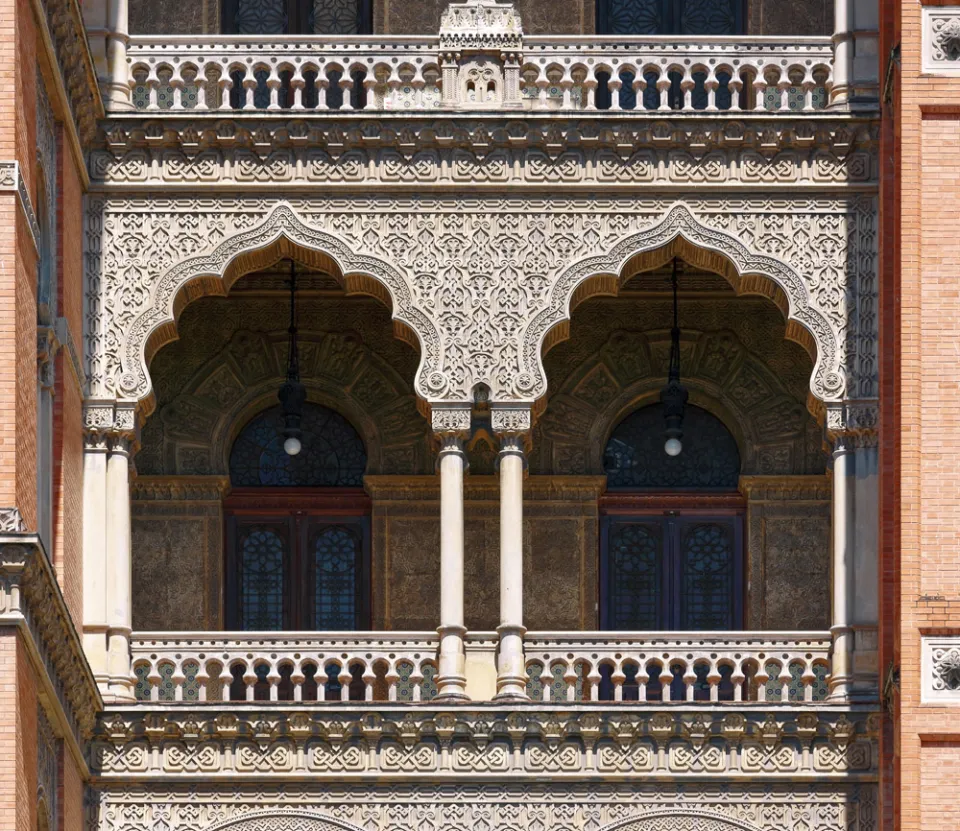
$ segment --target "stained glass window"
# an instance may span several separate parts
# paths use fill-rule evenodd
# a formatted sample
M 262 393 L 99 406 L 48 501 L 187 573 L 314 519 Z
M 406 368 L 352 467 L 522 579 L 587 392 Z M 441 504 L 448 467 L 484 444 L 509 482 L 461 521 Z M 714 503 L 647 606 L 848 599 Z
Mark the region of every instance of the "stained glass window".
M 276 528 L 255 525 L 246 528 L 239 542 L 240 628 L 247 631 L 254 630 L 271 631 L 283 629 L 285 624 L 284 613 L 285 577 L 287 561 L 287 541 Z
M 743 7 L 743 0 L 597 0 L 597 33 L 608 35 L 665 35 L 670 34 L 711 36 L 745 34 Z
M 289 456 L 283 449 L 283 425 L 282 411 L 279 405 L 258 414 L 244 427 L 234 443 L 230 458 L 230 475 L 233 486 L 249 487 L 361 487 L 367 461 L 363 442 L 353 427 L 338 413 L 319 405 L 308 403 L 304 405 L 301 428 L 303 433 L 301 438 L 302 450 L 297 456 Z
M 733 530 L 728 523 L 699 522 L 680 528 L 681 587 L 680 598 L 681 628 L 692 630 L 718 630 L 733 628 L 734 584 L 735 571 Z
M 313 567 L 314 571 L 313 590 L 314 628 L 320 631 L 350 630 L 358 627 L 357 607 L 362 548 L 361 541 L 353 530 L 341 525 L 324 527 L 314 535 L 312 541 Z
M 639 630 L 656 629 L 662 627 L 659 607 L 663 577 L 662 536 L 661 523 L 631 523 L 618 523 L 610 531 L 608 554 L 610 563 L 609 600 L 611 607 L 610 627 L 614 629 L 630 629 Z
M 604 520 L 601 567 L 602 595 L 601 624 L 603 628 L 617 630 L 645 630 L 678 629 L 686 631 L 730 630 L 740 628 L 741 607 L 740 516 L 691 518 L 669 514 L 664 516 L 636 517 L 609 516 Z
M 664 418 L 662 405 L 658 404 L 639 409 L 628 416 L 615 428 L 606 446 L 604 457 L 604 468 L 608 478 L 608 488 L 612 490 L 706 490 L 735 489 L 738 485 L 740 470 L 740 455 L 736 441 L 723 423 L 718 418 L 698 407 L 687 405 L 683 425 L 683 450 L 678 456 L 668 456 L 664 449 Z

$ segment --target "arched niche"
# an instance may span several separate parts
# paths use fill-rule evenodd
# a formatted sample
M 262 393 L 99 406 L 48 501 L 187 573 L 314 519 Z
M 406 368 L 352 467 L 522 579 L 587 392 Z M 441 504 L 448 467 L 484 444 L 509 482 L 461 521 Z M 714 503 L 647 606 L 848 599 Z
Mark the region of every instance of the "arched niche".
M 259 412 L 276 404 L 286 365 L 285 296 L 236 293 L 225 299 L 204 299 L 186 311 L 181 319 L 182 338 L 159 353 L 152 364 L 158 409 L 146 419 L 137 460 L 139 472 L 149 475 L 227 475 L 230 450 L 240 428 Z M 410 378 L 417 362 L 414 352 L 391 336 L 388 315 L 376 302 L 353 298 L 301 297 L 299 345 L 301 378 L 307 389 L 308 400 L 341 413 L 362 435 L 369 459 L 367 473 L 418 473 L 431 471 L 428 426 L 418 409 Z M 244 286 L 256 286 L 267 280 L 257 273 L 244 280 Z
M 777 328 L 769 328 L 771 313 L 765 316 L 729 321 L 733 328 L 683 329 L 681 348 L 682 379 L 690 394 L 690 402 L 719 418 L 738 442 L 744 475 L 786 475 L 823 473 L 825 463 L 822 448 L 822 430 L 802 399 L 806 370 L 803 363 L 782 376 L 775 369 L 796 362 L 798 351 L 775 340 L 769 348 L 775 360 L 767 361 L 759 350 L 764 338 L 776 338 Z M 531 465 L 533 472 L 565 474 L 604 474 L 603 451 L 614 428 L 634 411 L 657 402 L 666 377 L 670 338 L 669 329 L 643 329 L 645 318 L 632 312 L 646 301 L 624 308 L 623 319 L 608 313 L 610 300 L 584 309 L 586 332 L 546 359 L 555 387 L 535 429 Z M 636 329 L 604 330 L 600 323 L 626 324 L 633 314 Z M 716 319 L 705 322 L 722 325 L 725 321 Z M 752 332 L 749 323 L 760 321 Z M 724 308 L 735 308 L 736 299 Z

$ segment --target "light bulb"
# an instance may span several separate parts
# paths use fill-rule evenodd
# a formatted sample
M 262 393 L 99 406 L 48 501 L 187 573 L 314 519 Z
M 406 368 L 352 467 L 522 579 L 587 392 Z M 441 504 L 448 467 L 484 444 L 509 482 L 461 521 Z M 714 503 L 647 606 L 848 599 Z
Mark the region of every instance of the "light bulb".
M 680 454 L 682 450 L 682 442 L 677 438 L 670 438 L 665 441 L 664 449 L 668 456 L 674 457 Z
M 286 453 L 291 456 L 295 456 L 299 454 L 301 450 L 301 443 L 299 439 L 295 437 L 288 437 L 284 442 L 283 446 Z

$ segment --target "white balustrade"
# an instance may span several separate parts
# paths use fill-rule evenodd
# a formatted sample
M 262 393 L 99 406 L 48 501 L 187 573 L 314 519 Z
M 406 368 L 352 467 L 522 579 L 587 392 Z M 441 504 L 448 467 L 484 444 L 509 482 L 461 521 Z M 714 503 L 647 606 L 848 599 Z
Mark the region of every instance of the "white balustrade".
M 781 703 L 816 702 L 826 700 L 830 660 L 831 637 L 829 632 L 639 633 L 612 632 L 578 633 L 528 633 L 524 641 L 529 695 L 533 700 L 547 702 L 609 701 L 672 702 L 746 702 Z
M 830 632 L 530 632 L 524 638 L 526 690 L 532 701 L 559 704 L 583 702 L 731 703 L 796 704 L 826 701 L 831 662 Z M 135 633 L 131 645 L 137 700 L 156 702 L 344 702 L 351 701 L 413 703 L 431 701 L 436 695 L 438 636 L 430 632 L 363 633 Z M 495 643 L 494 633 L 470 633 L 468 644 L 480 638 Z M 488 655 L 493 673 L 493 647 Z
M 641 39 L 546 37 L 524 39 L 521 62 L 493 60 L 481 63 L 470 57 L 443 56 L 438 37 L 305 37 L 274 41 L 246 36 L 185 38 L 132 36 L 127 52 L 131 102 L 136 109 L 151 112 L 209 112 L 290 111 L 299 113 L 341 111 L 420 111 L 501 110 L 590 112 L 594 111 L 803 113 L 826 107 L 833 81 L 833 53 L 829 38 L 712 37 L 680 42 L 670 37 Z
M 436 632 L 370 633 L 135 633 L 131 647 L 133 668 L 137 679 L 136 696 L 138 700 L 200 703 L 231 701 L 378 701 L 415 703 L 432 699 L 436 694 L 435 676 L 438 641 Z

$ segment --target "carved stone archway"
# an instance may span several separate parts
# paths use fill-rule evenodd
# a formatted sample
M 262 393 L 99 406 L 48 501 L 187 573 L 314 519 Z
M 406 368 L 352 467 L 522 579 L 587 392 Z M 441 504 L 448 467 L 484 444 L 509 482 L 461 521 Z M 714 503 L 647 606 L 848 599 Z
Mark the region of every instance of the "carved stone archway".
M 619 821 L 602 829 L 602 831 L 682 831 L 734 831 L 759 831 L 755 826 L 744 821 L 724 816 L 715 812 L 686 809 L 676 809 L 653 812 Z
M 362 831 L 356 826 L 315 812 L 294 810 L 286 811 L 265 810 L 246 813 L 207 826 L 203 831 Z
M 88 256 L 87 366 L 90 378 L 88 398 L 150 403 L 149 358 L 161 343 L 175 336 L 176 313 L 191 297 L 224 292 L 242 269 L 286 246 L 343 276 L 348 290 L 375 294 L 391 305 L 394 319 L 422 348 L 415 390 L 427 404 L 471 403 L 477 384 L 486 384 L 496 403 L 534 403 L 547 392 L 540 352 L 562 334 L 572 306 L 592 292 L 614 292 L 620 276 L 670 256 L 675 246 L 693 260 L 723 273 L 741 293 L 761 293 L 780 301 L 794 337 L 816 354 L 811 393 L 825 404 L 876 397 L 875 247 L 873 201 L 864 197 L 783 199 L 657 198 L 449 198 L 431 197 L 278 200 L 250 197 L 148 201 L 119 196 L 90 200 L 88 237 L 102 246 Z

